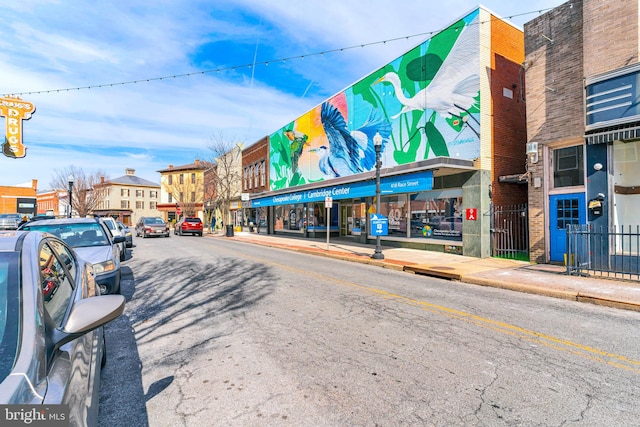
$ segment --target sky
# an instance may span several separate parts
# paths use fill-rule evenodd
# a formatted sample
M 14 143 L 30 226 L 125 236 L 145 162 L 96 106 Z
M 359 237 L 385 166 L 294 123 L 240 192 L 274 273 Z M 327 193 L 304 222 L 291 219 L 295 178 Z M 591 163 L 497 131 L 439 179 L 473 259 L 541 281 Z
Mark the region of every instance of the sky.
M 245 148 L 284 126 L 328 98 L 409 50 L 481 5 L 520 28 L 539 15 L 565 2 L 560 0 L 500 0 L 440 2 L 421 0 L 390 2 L 386 0 L 268 0 L 120 0 L 20 0 L 0 3 L 0 96 L 15 94 L 37 107 L 31 118 L 23 122 L 23 142 L 27 148 L 25 158 L 11 158 L 0 154 L 0 185 L 23 185 L 37 178 L 39 191 L 49 190 L 55 176 L 74 166 L 89 174 L 103 172 L 107 180 L 124 176 L 126 168 L 136 169 L 135 176 L 159 183 L 159 169 L 193 163 L 195 159 L 212 160 L 211 143 L 217 138 L 244 144 Z M 5 118 L 0 118 L 0 132 L 5 133 Z

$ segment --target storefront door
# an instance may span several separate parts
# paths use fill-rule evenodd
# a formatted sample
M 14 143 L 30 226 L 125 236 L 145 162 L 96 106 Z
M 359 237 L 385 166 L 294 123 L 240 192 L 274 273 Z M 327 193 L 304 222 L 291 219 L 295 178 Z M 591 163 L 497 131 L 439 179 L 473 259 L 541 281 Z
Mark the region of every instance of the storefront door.
M 566 250 L 566 229 L 567 225 L 582 224 L 586 224 L 585 199 L 585 193 L 574 193 L 570 194 L 554 195 L 550 196 L 549 212 L 550 224 L 550 261 L 555 262 L 564 262 Z
M 353 206 L 350 204 L 346 205 L 342 204 L 340 206 L 340 236 L 351 236 L 353 231 Z

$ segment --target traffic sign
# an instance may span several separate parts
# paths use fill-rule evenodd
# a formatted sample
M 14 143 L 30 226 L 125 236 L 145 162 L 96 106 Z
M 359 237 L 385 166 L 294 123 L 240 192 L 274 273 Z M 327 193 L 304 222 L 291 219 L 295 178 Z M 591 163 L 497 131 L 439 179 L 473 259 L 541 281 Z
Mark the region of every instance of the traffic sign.
M 370 217 L 371 231 L 371 235 L 376 236 L 388 236 L 388 218 L 385 216 L 377 214 L 371 214 Z

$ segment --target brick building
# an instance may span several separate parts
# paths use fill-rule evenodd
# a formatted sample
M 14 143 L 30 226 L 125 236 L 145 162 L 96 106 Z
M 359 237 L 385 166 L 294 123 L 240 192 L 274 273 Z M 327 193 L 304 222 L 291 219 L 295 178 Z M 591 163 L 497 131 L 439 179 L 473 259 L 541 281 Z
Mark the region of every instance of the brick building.
M 259 230 L 262 224 L 263 231 L 267 232 L 266 225 L 268 222 L 266 209 L 252 208 L 250 197 L 256 197 L 268 191 L 269 187 L 268 148 L 268 139 L 266 136 L 242 151 L 242 189 L 243 199 L 242 203 L 243 207 L 245 227 L 250 227 L 252 223 Z
M 566 246 L 566 226 L 574 224 L 587 224 L 605 227 L 638 225 L 637 214 L 640 204 L 640 160 L 637 154 L 640 150 L 640 110 L 638 102 L 640 68 L 639 55 L 638 0 L 607 2 L 595 0 L 572 0 L 525 24 L 525 69 L 527 85 L 527 141 L 531 153 L 528 158 L 530 239 L 530 260 L 537 262 L 565 262 Z M 609 242 L 605 241 L 602 250 L 606 253 Z M 628 248 L 635 253 L 637 248 Z
M 31 183 L 17 186 L 0 186 L 0 213 L 18 213 L 29 216 L 36 215 L 37 211 L 37 197 L 36 197 L 38 181 L 34 179 Z
M 319 239 L 328 234 L 371 244 L 376 238 L 370 223 L 373 213 L 384 216 L 388 227 L 383 244 L 439 251 L 450 251 L 476 257 L 486 257 L 492 255 L 492 212 L 495 206 L 527 202 L 525 160 L 526 128 L 521 65 L 524 59 L 524 37 L 522 31 L 482 6 L 470 12 L 435 35 L 269 135 L 268 142 L 269 187 L 267 192 L 250 195 L 251 207 L 268 211 L 269 231 Z M 380 212 L 376 212 L 376 139 L 381 149 L 381 185 Z

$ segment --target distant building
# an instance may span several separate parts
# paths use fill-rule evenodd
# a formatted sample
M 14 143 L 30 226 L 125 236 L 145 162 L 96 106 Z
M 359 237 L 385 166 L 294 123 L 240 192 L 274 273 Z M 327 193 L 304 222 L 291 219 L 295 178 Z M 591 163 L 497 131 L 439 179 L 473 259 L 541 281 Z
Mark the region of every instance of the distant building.
M 209 187 L 205 181 L 210 176 L 209 172 L 214 168 L 214 164 L 196 159 L 194 163 L 178 166 L 169 165 L 168 168 L 157 171 L 161 174 L 161 192 L 160 201 L 158 207 L 161 216 L 167 221 L 172 221 L 182 216 L 200 217 L 205 222 L 206 218 L 204 210 L 205 198 L 206 193 L 205 189 Z
M 124 176 L 106 181 L 102 179 L 99 185 L 104 187 L 105 193 L 104 199 L 98 206 L 93 213 L 100 216 L 110 216 L 126 224 L 135 224 L 136 220 L 143 216 L 161 216 L 157 206 L 160 199 L 160 185 L 151 181 L 135 176 L 135 169 L 127 168 Z
M 0 213 L 18 213 L 31 216 L 35 215 L 37 211 L 37 197 L 36 199 L 37 185 L 38 181 L 34 179 L 31 183 L 15 186 L 0 186 Z
M 68 191 L 54 190 L 50 190 L 46 191 L 38 192 L 36 196 L 37 200 L 37 215 L 46 215 L 63 216 L 67 213 L 68 199 Z

